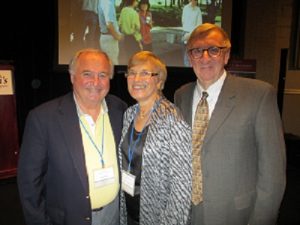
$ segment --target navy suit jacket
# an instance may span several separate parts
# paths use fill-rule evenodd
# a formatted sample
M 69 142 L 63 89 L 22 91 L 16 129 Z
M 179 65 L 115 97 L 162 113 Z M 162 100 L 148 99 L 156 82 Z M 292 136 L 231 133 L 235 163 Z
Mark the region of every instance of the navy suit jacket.
M 66 95 L 48 102 L 34 109 L 29 113 L 26 124 L 20 154 L 18 170 L 18 183 L 21 200 L 26 221 L 28 225 L 38 224 L 43 225 L 51 224 L 72 225 L 87 225 L 91 224 L 91 207 L 89 198 L 88 179 L 86 171 L 84 153 L 82 139 L 76 107 L 73 97 L 73 92 Z M 127 107 L 125 103 L 116 97 L 109 94 L 105 99 L 108 107 L 109 116 L 114 135 L 116 146 L 119 144 L 120 138 L 124 111 Z

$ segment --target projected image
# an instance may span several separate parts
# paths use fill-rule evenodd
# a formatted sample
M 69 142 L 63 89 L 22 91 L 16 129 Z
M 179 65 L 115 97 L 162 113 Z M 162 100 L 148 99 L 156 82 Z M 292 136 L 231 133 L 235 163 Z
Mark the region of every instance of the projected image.
M 126 65 L 130 56 L 137 51 L 144 50 L 148 50 L 152 51 L 164 60 L 167 66 L 182 67 L 186 67 L 190 66 L 185 52 L 185 45 L 192 30 L 198 25 L 206 22 L 215 23 L 222 26 L 222 0 L 113 0 L 59 0 L 58 5 L 58 64 L 68 64 L 71 57 L 78 49 L 88 47 L 99 48 L 108 53 L 116 65 Z M 112 22 L 113 29 L 107 27 L 107 19 Z

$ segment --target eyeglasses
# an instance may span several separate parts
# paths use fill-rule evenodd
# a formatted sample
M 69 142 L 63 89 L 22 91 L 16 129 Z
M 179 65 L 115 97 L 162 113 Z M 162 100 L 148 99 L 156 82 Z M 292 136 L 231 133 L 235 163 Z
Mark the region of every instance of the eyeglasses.
M 153 76 L 157 76 L 160 74 L 158 73 L 152 72 L 144 70 L 139 72 L 133 71 L 132 70 L 128 71 L 126 74 L 125 72 L 125 77 L 128 78 L 135 78 L 138 74 L 139 76 L 139 77 L 143 79 L 147 79 Z
M 193 48 L 188 50 L 188 52 L 193 59 L 198 59 L 202 57 L 205 51 L 207 51 L 208 55 L 213 58 L 219 57 L 223 49 L 225 49 L 228 47 L 223 47 L 211 46 L 213 47 L 205 48 Z

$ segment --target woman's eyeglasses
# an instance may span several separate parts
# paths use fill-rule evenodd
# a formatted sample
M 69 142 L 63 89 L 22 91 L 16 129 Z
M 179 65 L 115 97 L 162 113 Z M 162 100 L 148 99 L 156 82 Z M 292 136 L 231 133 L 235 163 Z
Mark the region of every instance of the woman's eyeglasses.
M 125 77 L 128 78 L 135 78 L 138 74 L 140 78 L 144 78 L 145 79 L 150 78 L 150 77 L 159 75 L 159 73 L 152 72 L 144 70 L 139 72 L 133 71 L 132 70 L 128 71 L 126 74 L 125 72 Z

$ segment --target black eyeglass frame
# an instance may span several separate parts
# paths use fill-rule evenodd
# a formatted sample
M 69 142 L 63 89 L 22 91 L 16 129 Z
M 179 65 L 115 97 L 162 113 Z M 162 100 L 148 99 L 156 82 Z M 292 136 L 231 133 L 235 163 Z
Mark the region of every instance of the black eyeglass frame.
M 227 49 L 229 47 L 224 46 L 218 47 L 220 46 L 210 46 L 212 47 L 204 48 L 192 48 L 188 50 L 189 55 L 194 59 L 198 59 L 203 57 L 204 52 L 207 51 L 208 55 L 213 58 L 219 57 L 220 56 L 223 49 Z M 195 50 L 198 50 L 200 53 L 200 49 L 202 51 L 200 56 L 197 57 L 196 58 L 192 52 Z M 211 55 L 210 49 L 211 50 L 213 49 L 218 49 L 218 51 L 219 51 L 217 55 Z
M 133 74 L 129 74 L 130 72 L 133 73 L 132 71 L 129 71 L 124 74 L 126 79 L 127 78 L 129 77 L 129 78 L 133 77 L 132 78 L 137 76 L 138 75 L 143 78 L 149 78 L 154 76 L 158 76 L 160 74 L 156 72 L 144 71 L 136 72 Z M 144 73 L 144 75 L 142 75 L 140 74 Z

